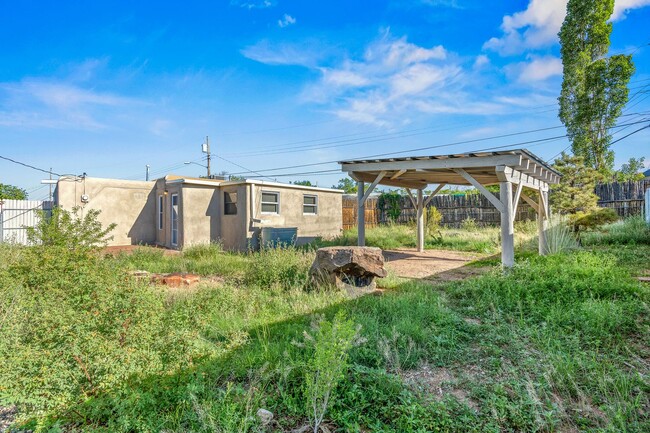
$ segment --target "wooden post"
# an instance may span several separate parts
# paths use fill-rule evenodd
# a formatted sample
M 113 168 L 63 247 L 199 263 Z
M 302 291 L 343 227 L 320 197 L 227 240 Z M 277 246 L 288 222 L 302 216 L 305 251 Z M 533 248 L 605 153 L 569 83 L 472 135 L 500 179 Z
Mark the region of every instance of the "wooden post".
M 417 247 L 419 252 L 424 252 L 424 203 L 423 190 L 418 188 L 417 193 Z
M 358 192 L 357 190 L 358 208 L 357 218 L 358 236 L 358 246 L 365 246 L 365 211 L 364 188 L 364 181 L 358 181 L 357 184 Z
M 512 183 L 507 181 L 502 181 L 500 184 L 500 200 L 503 206 L 503 210 L 501 212 L 501 220 L 502 266 L 505 268 L 514 266 L 514 225 L 513 204 Z
M 547 253 L 546 232 L 548 224 L 548 192 L 540 190 L 539 193 L 537 212 L 538 237 L 539 241 L 538 250 L 540 255 L 544 255 Z

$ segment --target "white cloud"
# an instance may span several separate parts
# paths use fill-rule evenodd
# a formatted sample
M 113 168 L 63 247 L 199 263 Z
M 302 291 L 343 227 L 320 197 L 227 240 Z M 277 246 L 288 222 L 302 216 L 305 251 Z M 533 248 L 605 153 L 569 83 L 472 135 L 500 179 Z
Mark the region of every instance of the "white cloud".
M 548 79 L 555 76 L 561 76 L 563 72 L 562 60 L 553 56 L 534 57 L 532 60 L 514 65 L 513 69 L 517 77 L 517 81 L 521 83 L 534 83 L 547 80 Z
M 501 28 L 503 35 L 499 37 L 493 37 L 484 44 L 483 49 L 495 51 L 502 55 L 510 55 L 519 54 L 529 49 L 536 49 L 550 46 L 558 41 L 557 33 L 560 29 L 566 13 L 566 6 L 569 0 L 530 0 L 526 9 L 503 17 Z M 612 20 L 622 19 L 629 10 L 646 6 L 650 4 L 650 0 L 616 0 Z
M 278 25 L 280 28 L 284 28 L 288 26 L 296 23 L 296 19 L 290 15 L 289 15 L 285 13 L 282 19 L 278 20 Z
M 476 69 L 479 69 L 489 64 L 490 60 L 488 56 L 482 54 L 476 57 L 473 67 Z
M 233 6 L 237 6 L 243 8 L 251 10 L 252 9 L 263 9 L 273 7 L 278 3 L 274 0 L 255 0 L 257 1 L 249 0 L 231 0 L 230 4 Z
M 241 50 L 241 54 L 250 59 L 262 63 L 272 65 L 299 65 L 307 67 L 316 67 L 319 60 L 326 54 L 324 50 L 320 50 L 317 42 L 308 41 L 303 44 L 290 44 L 284 43 L 272 44 L 267 40 L 263 40 L 255 44 L 247 47 Z

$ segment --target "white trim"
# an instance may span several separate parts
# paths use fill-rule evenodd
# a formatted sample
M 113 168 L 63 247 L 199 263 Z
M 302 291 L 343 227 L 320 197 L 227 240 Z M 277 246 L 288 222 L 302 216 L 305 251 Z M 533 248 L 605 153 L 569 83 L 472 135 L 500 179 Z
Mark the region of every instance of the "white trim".
M 303 215 L 306 216 L 316 216 L 318 215 L 319 201 L 319 196 L 316 194 L 303 194 Z M 304 211 L 304 207 L 306 206 L 315 207 L 315 212 L 311 213 L 305 213 Z M 315 198 L 315 204 L 306 204 L 305 202 L 305 198 L 307 197 L 311 197 Z
M 163 193 L 158 195 L 158 199 L 157 206 L 158 206 L 157 213 L 157 220 L 158 230 L 160 231 L 164 229 L 164 197 Z
M 166 183 L 171 184 L 184 183 L 194 185 L 199 185 L 217 187 L 223 186 L 244 185 L 256 185 L 283 188 L 295 189 L 311 191 L 315 191 L 344 194 L 343 190 L 318 187 L 313 187 L 276 182 L 245 179 L 246 180 L 228 181 L 212 181 L 180 178 L 180 179 L 167 180 Z
M 280 213 L 280 192 L 276 191 L 263 190 L 261 191 L 260 200 L 260 211 L 262 215 L 279 215 Z M 273 204 L 277 206 L 277 211 L 275 212 L 269 212 L 263 211 L 263 205 L 265 204 Z M 272 194 L 276 195 L 278 201 L 274 202 L 264 202 L 264 194 Z
M 178 199 L 179 195 L 178 193 L 172 193 L 170 200 L 170 244 L 173 246 L 178 246 L 178 223 L 180 211 L 180 207 Z M 176 202 L 177 202 L 176 206 L 178 207 L 176 218 L 176 242 L 174 242 L 174 217 L 173 213 L 174 201 L 174 197 L 176 197 Z

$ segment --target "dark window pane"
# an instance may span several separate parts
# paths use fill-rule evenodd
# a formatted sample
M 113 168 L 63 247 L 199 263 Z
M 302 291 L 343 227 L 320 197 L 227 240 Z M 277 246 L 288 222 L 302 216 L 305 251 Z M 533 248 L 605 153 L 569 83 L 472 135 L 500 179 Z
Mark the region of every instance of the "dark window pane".
M 305 195 L 304 198 L 304 204 L 308 204 L 315 205 L 317 200 L 316 196 L 311 196 Z
M 262 202 L 265 203 L 277 203 L 278 201 L 278 194 L 270 193 L 262 193 Z
M 278 213 L 277 212 L 277 204 L 262 203 L 262 212 Z

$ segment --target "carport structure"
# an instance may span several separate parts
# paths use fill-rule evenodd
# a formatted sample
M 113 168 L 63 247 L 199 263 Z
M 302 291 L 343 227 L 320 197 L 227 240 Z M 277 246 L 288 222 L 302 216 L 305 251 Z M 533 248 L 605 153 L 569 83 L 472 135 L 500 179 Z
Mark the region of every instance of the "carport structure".
M 506 267 L 514 266 L 514 221 L 518 204 L 521 198 L 538 212 L 539 254 L 546 253 L 546 242 L 545 233 L 549 216 L 548 193 L 550 184 L 558 183 L 561 175 L 532 153 L 524 149 L 513 150 L 489 152 L 473 152 L 458 154 L 340 161 L 342 171 L 357 181 L 358 215 L 358 246 L 365 246 L 365 202 L 377 185 L 384 185 L 405 188 L 417 211 L 417 247 L 420 252 L 424 250 L 424 210 L 431 199 L 447 185 L 474 186 L 500 211 L 501 219 L 502 265 Z M 497 184 L 501 187 L 499 197 L 488 191 L 485 186 Z M 438 184 L 431 195 L 425 199 L 424 189 L 433 184 Z M 522 191 L 526 188 L 537 192 L 538 197 L 537 201 Z M 411 189 L 417 190 L 415 197 Z

